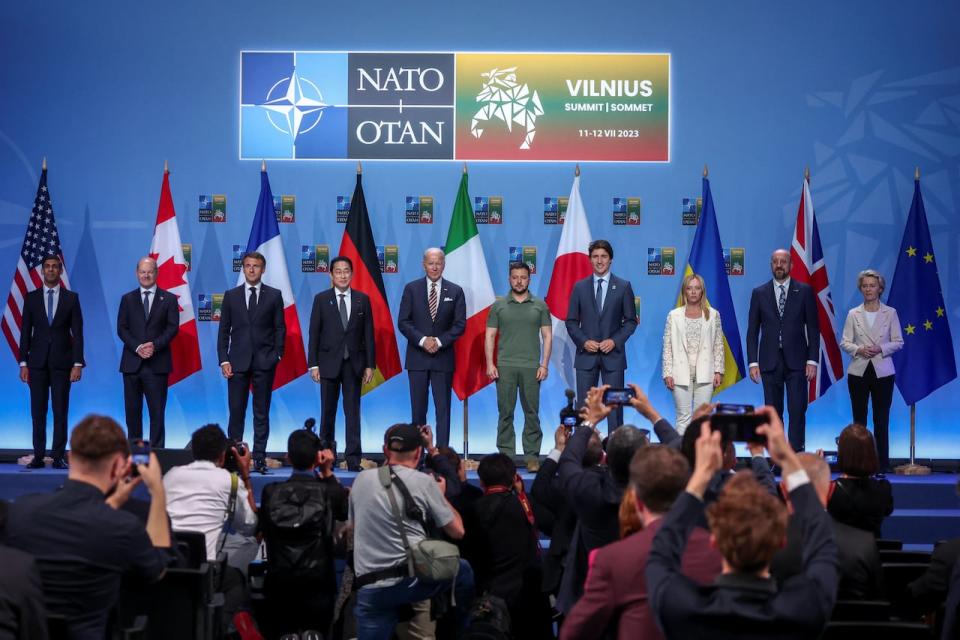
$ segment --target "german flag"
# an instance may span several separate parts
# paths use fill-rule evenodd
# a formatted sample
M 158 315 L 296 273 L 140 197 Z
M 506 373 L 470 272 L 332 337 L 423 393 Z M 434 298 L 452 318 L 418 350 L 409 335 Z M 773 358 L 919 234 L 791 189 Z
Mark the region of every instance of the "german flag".
M 375 341 L 376 366 L 372 381 L 363 387 L 361 393 L 365 394 L 402 371 L 392 316 L 387 299 L 361 182 L 362 176 L 358 170 L 355 190 L 352 197 L 350 210 L 338 254 L 351 258 L 354 266 L 354 272 L 351 287 L 363 292 L 370 297 L 373 314 Z

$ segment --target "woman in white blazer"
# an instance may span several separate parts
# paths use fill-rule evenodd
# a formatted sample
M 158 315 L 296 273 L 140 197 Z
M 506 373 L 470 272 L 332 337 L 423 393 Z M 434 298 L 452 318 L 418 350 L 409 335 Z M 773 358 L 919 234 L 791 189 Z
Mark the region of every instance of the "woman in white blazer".
M 681 289 L 685 305 L 672 310 L 668 315 L 663 335 L 662 376 L 666 387 L 672 391 L 676 408 L 676 429 L 682 434 L 691 420 L 693 410 L 701 404 L 709 402 L 714 389 L 720 385 L 724 374 L 724 357 L 723 336 L 719 313 L 707 304 L 704 293 L 705 287 L 702 277 L 697 274 L 690 274 L 684 278 Z
M 904 343 L 896 310 L 880 302 L 880 296 L 885 288 L 885 279 L 876 271 L 869 269 L 859 272 L 857 285 L 863 297 L 863 303 L 849 311 L 843 329 L 841 348 L 853 357 L 846 371 L 854 423 L 866 425 L 868 410 L 868 399 L 872 399 L 873 411 L 873 429 L 881 470 L 888 470 L 889 463 L 888 421 L 893 394 L 895 370 L 891 355 L 902 348 Z

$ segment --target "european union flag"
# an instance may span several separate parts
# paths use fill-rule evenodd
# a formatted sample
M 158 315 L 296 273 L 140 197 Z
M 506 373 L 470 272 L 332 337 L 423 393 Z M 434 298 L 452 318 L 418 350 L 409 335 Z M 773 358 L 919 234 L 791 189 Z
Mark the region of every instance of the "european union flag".
M 901 325 L 905 347 L 892 355 L 896 371 L 896 383 L 906 403 L 911 406 L 957 376 L 953 344 L 928 225 L 918 179 L 917 178 L 912 203 L 902 241 L 887 303 L 896 309 Z

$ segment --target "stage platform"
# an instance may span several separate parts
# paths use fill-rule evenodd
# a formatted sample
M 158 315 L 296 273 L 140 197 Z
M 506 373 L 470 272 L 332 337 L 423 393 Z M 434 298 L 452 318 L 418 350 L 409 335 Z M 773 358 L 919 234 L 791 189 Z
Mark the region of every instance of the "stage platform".
M 960 537 L 960 499 L 956 491 L 957 475 L 944 473 L 935 473 L 928 476 L 888 476 L 893 486 L 895 510 L 884 522 L 882 532 L 884 538 L 898 539 L 911 546 L 928 546 L 945 539 Z M 66 480 L 67 471 L 48 469 L 30 470 L 16 464 L 0 464 L 0 499 L 11 500 L 28 493 L 55 491 Z M 264 485 L 287 479 L 291 473 L 289 467 L 274 470 L 268 475 L 252 474 L 252 482 L 258 499 Z M 338 470 L 336 474 L 344 486 L 350 486 L 358 473 Z M 533 479 L 533 474 L 519 470 L 528 488 Z M 476 473 L 471 471 L 468 475 L 468 481 L 479 486 Z M 146 498 L 145 490 L 139 487 L 136 494 Z

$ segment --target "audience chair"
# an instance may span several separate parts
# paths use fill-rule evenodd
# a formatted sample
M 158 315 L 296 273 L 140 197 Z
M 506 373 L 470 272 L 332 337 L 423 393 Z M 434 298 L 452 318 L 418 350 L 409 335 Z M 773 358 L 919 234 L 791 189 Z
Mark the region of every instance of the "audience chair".
M 876 540 L 877 548 L 882 551 L 885 550 L 902 550 L 903 546 L 903 542 L 901 540 L 889 539 L 878 538 Z
M 175 546 L 179 555 L 186 563 L 186 567 L 191 568 L 199 568 L 201 564 L 207 562 L 206 553 L 206 539 L 204 534 L 200 532 L 188 531 L 172 531 Z
M 879 553 L 881 564 L 906 563 L 925 563 L 929 564 L 931 561 L 931 552 L 923 551 L 889 550 L 880 550 Z
M 877 621 L 881 622 L 890 620 L 890 602 L 886 601 L 858 600 L 838 600 L 833 609 L 831 621 Z
M 213 566 L 203 562 L 199 568 L 170 568 L 159 582 L 149 585 L 130 585 L 123 589 L 119 607 L 121 624 L 128 624 L 138 616 L 146 615 L 149 620 L 144 638 L 163 640 L 173 638 L 192 638 L 200 640 L 210 640 L 221 637 L 223 594 L 215 592 L 214 585 Z
M 870 638 L 870 640 L 934 640 L 935 637 L 931 628 L 925 624 L 908 622 L 858 621 L 845 621 L 841 622 L 829 622 L 820 640 L 849 640 L 853 638 Z
M 908 585 L 925 573 L 930 565 L 926 563 L 885 563 L 881 565 L 884 588 L 887 600 L 891 603 L 892 615 L 908 616 L 912 615 L 912 603 Z

